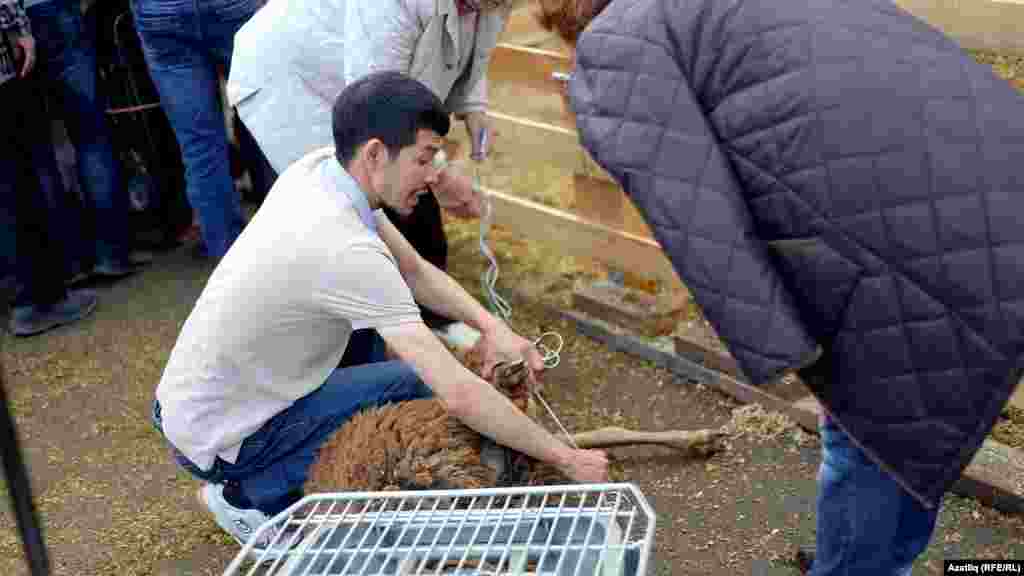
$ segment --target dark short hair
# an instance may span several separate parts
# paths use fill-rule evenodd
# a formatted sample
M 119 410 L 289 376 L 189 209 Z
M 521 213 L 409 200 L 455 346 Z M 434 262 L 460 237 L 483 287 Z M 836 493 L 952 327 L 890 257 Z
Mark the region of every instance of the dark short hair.
M 335 100 L 332 111 L 332 128 L 337 157 L 344 167 L 349 165 L 360 146 L 375 138 L 383 143 L 393 158 L 403 148 L 414 145 L 419 130 L 429 129 L 441 136 L 446 136 L 450 128 L 450 120 L 442 102 L 427 86 L 407 75 L 396 71 L 382 71 L 371 73 L 347 85 Z

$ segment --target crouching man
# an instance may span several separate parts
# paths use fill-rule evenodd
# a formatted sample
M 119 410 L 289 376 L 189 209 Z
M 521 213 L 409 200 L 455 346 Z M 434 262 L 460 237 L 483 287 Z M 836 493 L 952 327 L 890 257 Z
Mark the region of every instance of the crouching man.
M 571 449 L 528 418 L 490 385 L 462 366 L 423 323 L 416 301 L 479 329 L 487 368 L 504 358 L 524 358 L 534 371 L 544 367 L 537 349 L 482 307 L 450 277 L 420 257 L 382 213 L 383 206 L 407 215 L 438 177 L 433 159 L 450 124 L 442 102 L 424 85 L 399 72 L 373 73 L 345 87 L 332 108 L 335 147 L 314 151 L 282 172 L 260 210 L 217 266 L 182 329 L 156 391 L 154 422 L 170 443 L 180 465 L 205 482 L 199 497 L 225 531 L 243 545 L 259 525 L 297 500 L 318 447 L 353 414 L 367 407 L 437 395 L 457 419 L 498 443 L 558 467 L 577 482 L 606 481 L 608 461 L 602 452 Z M 401 360 L 385 359 L 385 342 Z M 267 542 L 253 544 L 264 551 Z

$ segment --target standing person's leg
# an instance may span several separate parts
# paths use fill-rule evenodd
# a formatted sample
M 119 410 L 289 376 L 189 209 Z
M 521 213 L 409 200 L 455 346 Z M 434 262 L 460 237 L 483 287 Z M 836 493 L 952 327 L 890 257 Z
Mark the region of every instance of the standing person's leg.
M 177 137 L 186 171 L 186 188 L 188 199 L 198 215 L 201 230 L 209 256 L 215 260 L 222 258 L 239 234 L 244 220 L 230 170 L 227 135 L 220 106 L 217 71 L 203 38 L 204 23 L 200 14 L 195 11 L 197 4 L 190 0 L 132 0 L 132 12 L 152 78 L 160 95 L 161 102 Z
M 938 510 L 928 510 L 865 455 L 831 419 L 826 419 L 821 429 L 823 458 L 818 477 L 816 550 L 810 574 L 814 576 L 835 576 L 853 574 L 868 574 L 880 576 L 906 576 L 910 574 L 913 561 L 925 550 L 934 530 Z
M 133 273 L 148 259 L 132 261 L 129 221 L 129 199 L 121 178 L 120 167 L 114 151 L 113 137 L 106 115 L 106 102 L 99 90 L 96 27 L 94 14 L 90 20 L 82 16 L 79 0 L 49 0 L 29 8 L 28 13 L 34 24 L 46 74 L 55 88 L 55 99 L 78 158 L 77 168 L 87 207 L 92 212 L 93 220 L 95 274 L 117 277 Z
M 0 108 L 8 112 L 0 115 L 0 134 L 7 135 L 0 144 L 0 199 L 5 209 L 14 214 L 15 234 L 15 277 L 22 287 L 13 304 L 10 320 L 10 331 L 17 336 L 30 336 L 83 318 L 94 310 L 97 300 L 95 294 L 85 291 L 66 291 L 64 284 L 65 276 L 63 267 L 58 264 L 64 258 L 59 238 L 54 235 L 48 218 L 50 214 L 33 168 L 30 137 L 37 137 L 48 126 L 40 106 L 38 78 L 33 74 L 27 79 L 10 80 L 0 85 Z
M 264 0 L 239 1 L 235 0 L 213 0 L 204 4 L 203 21 L 210 23 L 204 28 L 206 45 L 215 61 L 224 66 L 224 70 L 230 71 L 235 37 L 239 29 L 265 4 Z M 250 173 L 254 194 L 262 200 L 277 176 L 254 138 L 235 111 L 235 121 L 238 128 L 239 142 L 239 151 Z
M 93 247 L 87 243 L 86 224 L 80 201 L 74 190 L 67 187 L 56 154 L 52 120 L 54 105 L 51 98 L 44 97 L 40 104 L 42 123 L 37 131 L 26 135 L 25 142 L 29 146 L 33 170 L 48 210 L 50 224 L 56 239 L 63 248 L 64 261 L 49 263 L 53 267 L 61 267 L 60 273 L 66 278 L 83 277 L 86 270 L 91 270 L 94 263 Z M 37 76 L 42 88 L 52 86 L 41 70 L 32 74 Z M 52 96 L 51 90 L 40 90 L 43 95 Z
M 236 109 L 236 120 L 238 129 L 240 150 L 245 167 L 249 171 L 252 187 L 253 200 L 261 204 L 276 180 L 278 175 L 272 166 L 248 128 L 238 115 Z

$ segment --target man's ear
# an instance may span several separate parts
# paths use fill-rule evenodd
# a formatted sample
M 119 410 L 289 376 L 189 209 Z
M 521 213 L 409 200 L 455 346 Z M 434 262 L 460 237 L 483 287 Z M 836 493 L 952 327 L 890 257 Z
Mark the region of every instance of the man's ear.
M 386 146 L 380 140 L 375 138 L 368 141 L 364 146 L 365 159 L 375 171 L 390 163 L 390 154 Z

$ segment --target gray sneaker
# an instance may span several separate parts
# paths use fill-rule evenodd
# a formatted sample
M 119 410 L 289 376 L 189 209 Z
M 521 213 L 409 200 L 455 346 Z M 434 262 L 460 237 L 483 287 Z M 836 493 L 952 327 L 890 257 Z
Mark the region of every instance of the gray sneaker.
M 36 306 L 21 306 L 13 308 L 10 316 L 9 325 L 10 332 L 16 336 L 24 337 L 38 334 L 62 325 L 73 323 L 87 316 L 93 312 L 97 304 L 98 298 L 94 292 L 85 290 L 73 290 L 68 292 L 65 299 L 46 309 L 41 309 Z
M 245 546 L 263 524 L 271 519 L 267 515 L 256 509 L 244 509 L 236 508 L 226 501 L 223 494 L 224 484 L 207 483 L 199 489 L 197 496 L 202 505 L 210 511 L 219 527 L 232 536 L 241 546 Z M 294 535 L 294 530 L 287 530 L 278 537 L 280 530 L 279 526 L 272 526 L 260 533 L 259 540 L 254 543 L 251 555 L 253 559 L 272 561 L 285 554 L 292 544 L 297 545 L 302 539 Z

